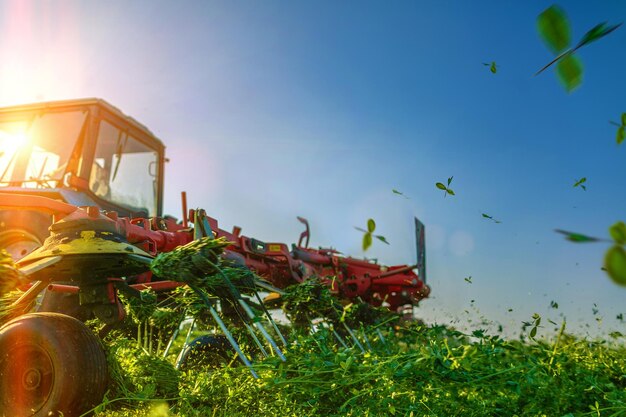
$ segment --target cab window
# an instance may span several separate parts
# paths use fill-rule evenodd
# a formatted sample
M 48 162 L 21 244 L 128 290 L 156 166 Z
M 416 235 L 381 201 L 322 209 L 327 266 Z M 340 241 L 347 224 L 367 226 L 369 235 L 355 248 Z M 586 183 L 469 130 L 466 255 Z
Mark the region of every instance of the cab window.
M 152 216 L 156 215 L 156 201 L 158 170 L 158 152 L 140 141 L 106 121 L 102 120 L 99 125 L 97 144 L 89 182 L 90 190 L 98 197 L 137 212 L 143 211 Z

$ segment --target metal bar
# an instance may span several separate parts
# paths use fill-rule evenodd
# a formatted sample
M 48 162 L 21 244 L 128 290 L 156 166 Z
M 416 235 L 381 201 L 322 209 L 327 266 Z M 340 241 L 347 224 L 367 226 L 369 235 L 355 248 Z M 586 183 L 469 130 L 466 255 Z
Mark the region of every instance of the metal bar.
M 375 330 L 381 341 L 385 344 L 386 344 L 386 341 L 381 331 L 379 330 L 381 329 L 376 328 Z
M 355 343 L 364 354 L 365 352 L 365 350 L 360 342 L 356 336 L 351 329 L 344 321 L 343 324 L 345 328 L 348 332 L 352 338 Z
M 191 323 L 186 335 L 185 342 L 183 343 L 183 347 L 180 352 L 176 361 L 175 365 L 176 369 L 179 369 L 182 361 L 182 356 L 185 349 L 188 345 L 189 340 L 190 336 L 195 324 L 195 318 L 194 318 Z
M 260 304 L 263 310 L 263 311 L 271 325 L 285 347 L 286 348 L 288 348 L 288 344 L 282 333 L 276 324 L 272 317 L 270 313 L 264 304 L 262 298 L 261 300 L 259 293 L 255 290 L 257 289 L 253 289 L 254 294 L 256 298 Z
M 371 351 L 373 350 L 369 340 L 365 331 L 362 326 L 361 328 L 361 332 L 363 336 L 365 342 L 369 350 Z
M 267 332 L 263 325 L 259 322 L 254 313 L 243 299 L 239 297 L 238 301 L 246 313 L 250 318 L 253 322 L 255 326 L 261 333 L 266 340 L 274 350 L 279 357 L 282 361 L 286 361 L 286 359 L 282 352 L 272 338 Z
M 260 280 L 254 280 L 254 285 L 272 292 L 275 292 L 281 295 L 285 295 L 285 291 L 282 290 L 273 286 L 272 285 Z
M 179 323 L 178 327 L 175 330 L 173 334 L 170 338 L 163 354 L 163 358 L 167 357 L 168 354 L 174 341 L 177 337 L 179 333 L 180 328 L 180 324 L 181 326 L 183 320 L 182 319 Z
M 333 326 L 333 328 L 331 328 L 332 332 L 336 338 L 342 345 L 343 347 L 347 349 L 348 347 L 344 340 L 341 337 L 336 331 Z
M 268 359 L 269 355 L 254 332 L 253 328 L 247 323 L 244 322 L 244 324 L 248 330 L 257 346 L 261 351 L 263 355 Z
M 252 365 L 246 356 L 242 351 L 230 332 L 228 330 L 226 326 L 219 316 L 216 310 L 211 305 L 207 303 L 210 313 L 213 317 L 224 334 L 227 338 L 233 348 L 237 353 L 239 357 L 242 361 L 249 369 L 254 378 L 258 379 L 259 378 L 252 366 Z

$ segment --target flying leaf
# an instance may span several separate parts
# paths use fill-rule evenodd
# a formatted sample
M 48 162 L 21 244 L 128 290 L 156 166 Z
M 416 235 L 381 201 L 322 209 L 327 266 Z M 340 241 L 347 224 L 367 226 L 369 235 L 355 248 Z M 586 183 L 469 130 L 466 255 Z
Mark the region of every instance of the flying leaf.
M 452 177 L 449 177 L 447 181 L 447 183 L 448 187 L 449 187 L 453 179 L 453 175 Z
M 586 177 L 584 177 L 575 182 L 576 183 L 572 186 L 574 187 L 578 187 L 579 186 L 584 190 L 586 191 L 586 186 L 581 184 L 584 184 L 586 181 L 587 180 Z
M 488 219 L 489 219 L 493 221 L 498 224 L 502 222 L 500 221 L 495 219 L 491 216 L 485 213 L 482 213 L 482 217 Z
M 571 54 L 569 54 L 562 58 L 557 65 L 556 70 L 559 80 L 569 93 L 579 86 L 581 84 L 583 75 L 583 65 L 579 58 Z
M 578 44 L 574 49 L 577 49 L 581 47 L 599 39 L 607 35 L 615 30 L 620 27 L 622 23 L 612 26 L 607 27 L 607 22 L 604 22 L 597 25 L 590 30 L 586 33 Z
M 577 243 L 587 243 L 592 242 L 607 241 L 604 239 L 587 236 L 582 234 L 571 232 L 566 231 L 558 229 L 554 229 L 557 232 L 565 235 L 567 240 Z
M 570 44 L 570 26 L 564 11 L 557 6 L 553 5 L 538 16 L 537 23 L 537 28 L 540 36 L 549 49 L 554 53 L 559 55 L 538 71 L 535 75 L 539 74 L 558 61 L 557 75 L 569 93 L 582 82 L 583 67 L 581 62 L 576 58 L 573 55 L 578 49 L 609 34 L 622 25 L 607 26 L 606 22 L 597 25 L 586 33 L 574 48 L 567 49 Z
M 537 327 L 533 327 L 531 330 L 530 335 L 531 338 L 535 338 L 537 333 Z
M 498 67 L 495 61 L 494 61 L 490 63 L 483 63 L 484 66 L 488 66 L 489 67 L 491 72 L 495 74 L 497 71 L 497 67 Z
M 389 245 L 389 243 L 384 236 L 378 235 L 374 235 L 374 237 L 386 244 Z
M 623 126 L 626 126 L 626 113 L 622 113 L 621 118 L 621 122 Z
M 556 5 L 552 5 L 538 16 L 537 21 L 537 28 L 540 36 L 545 44 L 553 53 L 558 54 L 567 48 L 570 44 L 570 24 L 564 11 Z
M 405 195 L 401 192 L 395 189 L 392 189 L 392 192 L 395 194 L 402 196 L 407 199 L 411 199 Z
M 454 191 L 448 188 L 446 190 L 447 194 L 454 195 L 455 195 Z
M 363 237 L 362 246 L 363 251 L 365 251 L 371 246 L 372 242 L 372 234 L 368 232 L 366 232 Z
M 447 187 L 442 183 L 438 182 L 436 183 L 436 187 L 440 189 L 445 191 L 446 189 L 447 191 Z
M 618 145 L 622 143 L 626 137 L 626 135 L 625 126 L 620 126 L 617 131 L 616 141 Z
M 467 276 L 469 277 L 465 277 L 464 280 L 469 283 L 471 284 L 472 282 L 472 276 Z
M 367 220 L 367 228 L 370 233 L 374 232 L 376 225 L 374 220 L 370 218 L 370 219 Z
M 354 226 L 355 229 L 364 233 L 368 233 L 368 231 L 362 228 Z
M 612 225 L 609 230 L 611 236 L 617 244 L 624 245 L 626 244 L 626 225 L 622 220 Z

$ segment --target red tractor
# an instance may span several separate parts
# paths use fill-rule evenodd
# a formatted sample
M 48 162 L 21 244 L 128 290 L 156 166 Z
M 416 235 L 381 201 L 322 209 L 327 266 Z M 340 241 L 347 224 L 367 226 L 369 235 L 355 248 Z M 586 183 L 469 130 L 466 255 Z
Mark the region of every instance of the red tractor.
M 116 294 L 150 287 L 157 291 L 167 291 L 182 284 L 155 278 L 149 271 L 150 262 L 157 254 L 170 251 L 204 236 L 225 238 L 230 243 L 222 256 L 251 270 L 271 283 L 270 289 L 281 289 L 308 279 L 320 279 L 340 298 L 361 300 L 377 306 L 385 303 L 392 311 L 406 305 L 415 305 L 430 293 L 425 278 L 424 226 L 416 219 L 417 264 L 386 267 L 371 261 L 343 256 L 333 249 L 309 249 L 309 227 L 306 219 L 298 218 L 307 227 L 291 250 L 284 243 L 266 242 L 241 235 L 238 226 L 230 232 L 220 229 L 217 221 L 200 209 L 188 210 L 183 192 L 183 218 L 181 222 L 162 214 L 165 147 L 147 128 L 103 100 L 83 99 L 35 104 L 0 109 L 0 249 L 6 249 L 17 263 L 24 278 L 25 293 L 16 303 L 27 308 L 36 303 L 37 313 L 24 314 L 0 328 L 0 415 L 14 415 L 8 410 L 19 410 L 18 415 L 41 416 L 60 410 L 67 416 L 75 415 L 101 400 L 106 384 L 106 362 L 98 341 L 80 321 L 95 316 L 110 326 L 124 319 L 125 312 Z

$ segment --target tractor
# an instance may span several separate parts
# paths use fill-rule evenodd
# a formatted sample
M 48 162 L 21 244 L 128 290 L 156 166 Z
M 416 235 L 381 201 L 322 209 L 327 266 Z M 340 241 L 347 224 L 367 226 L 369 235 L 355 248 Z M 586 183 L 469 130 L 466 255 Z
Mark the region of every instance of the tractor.
M 307 228 L 291 248 L 281 242 L 266 242 L 242 235 L 239 226 L 227 232 L 202 209 L 187 210 L 186 194 L 182 192 L 182 217 L 181 221 L 162 214 L 165 147 L 146 127 L 101 99 L 79 99 L 0 108 L 0 245 L 16 262 L 23 294 L 12 304 L 21 313 L 0 327 L 0 416 L 17 416 L 79 415 L 102 400 L 107 384 L 107 363 L 99 340 L 82 322 L 96 317 L 109 329 L 124 320 L 125 312 L 118 293 L 138 296 L 140 290 L 170 291 L 184 284 L 156 276 L 149 269 L 154 257 L 206 238 L 219 239 L 228 243 L 220 257 L 242 268 L 247 268 L 263 279 L 256 284 L 275 295 L 284 288 L 313 278 L 323 282 L 338 298 L 363 301 L 376 306 L 385 305 L 393 311 L 416 304 L 431 292 L 425 281 L 424 225 L 415 218 L 418 262 L 412 265 L 383 266 L 374 261 L 345 256 L 330 248 L 309 249 L 310 229 L 306 219 L 298 218 Z M 274 351 L 284 358 L 277 345 L 249 309 L 245 300 L 233 291 L 237 304 L 252 320 Z M 208 301 L 207 307 L 242 361 L 255 371 Z M 196 265 L 213 265 L 205 259 L 199 259 Z

